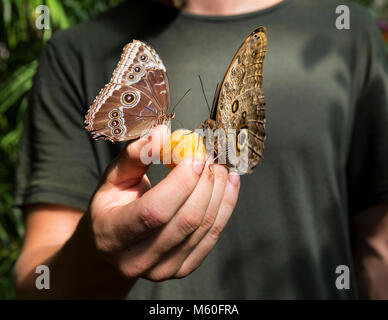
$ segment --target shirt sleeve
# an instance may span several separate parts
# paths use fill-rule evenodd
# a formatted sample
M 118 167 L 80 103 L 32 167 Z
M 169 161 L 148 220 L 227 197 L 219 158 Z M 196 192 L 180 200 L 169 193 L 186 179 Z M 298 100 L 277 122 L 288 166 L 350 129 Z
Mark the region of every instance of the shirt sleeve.
M 24 118 L 24 127 L 17 166 L 14 205 L 19 207 L 35 203 L 48 203 L 59 204 L 85 210 L 98 181 L 102 169 L 97 157 L 95 144 L 89 137 L 84 128 L 84 116 L 86 109 L 86 103 L 82 89 L 81 63 L 79 57 L 67 46 L 59 41 L 55 44 L 51 40 L 46 46 L 39 60 L 39 65 L 29 97 L 29 102 Z
M 361 35 L 363 52 L 361 51 L 363 63 L 366 67 L 364 75 L 363 84 L 358 100 L 354 122 L 352 140 L 350 146 L 347 167 L 349 208 L 353 214 L 381 202 L 388 202 L 388 72 L 387 59 L 381 34 L 373 20 L 369 18 L 365 33 Z

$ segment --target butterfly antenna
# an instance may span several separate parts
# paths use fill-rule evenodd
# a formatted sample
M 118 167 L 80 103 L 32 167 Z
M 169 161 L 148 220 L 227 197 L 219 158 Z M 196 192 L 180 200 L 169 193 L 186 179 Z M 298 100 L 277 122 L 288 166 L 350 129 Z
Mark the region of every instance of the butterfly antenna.
M 172 112 L 170 113 L 174 113 L 174 112 L 176 108 L 183 99 L 191 90 L 191 88 L 186 91 L 186 92 L 175 105 L 173 108 Z
M 216 96 L 219 84 L 219 82 L 218 82 L 215 89 L 214 96 Z
M 201 86 L 203 95 L 206 102 L 208 109 L 210 115 L 211 112 L 210 107 L 205 93 L 204 88 L 203 82 L 199 74 L 198 77 L 200 81 Z
M 213 103 L 210 113 L 210 118 L 212 115 L 215 107 L 218 90 L 219 86 L 219 82 L 218 82 L 215 89 Z

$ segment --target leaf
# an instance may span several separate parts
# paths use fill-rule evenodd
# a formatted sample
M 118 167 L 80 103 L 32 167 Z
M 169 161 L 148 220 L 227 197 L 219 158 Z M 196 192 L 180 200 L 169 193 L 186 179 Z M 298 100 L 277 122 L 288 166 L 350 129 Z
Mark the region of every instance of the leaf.
M 17 101 L 25 95 L 31 87 L 33 77 L 35 73 L 37 66 L 37 61 L 36 60 L 26 65 L 21 67 L 17 70 L 9 77 L 5 83 L 0 86 L 0 100 L 2 103 L 0 106 L 0 115 L 7 111 L 7 109 L 13 105 Z
M 11 4 L 10 0 L 2 0 L 3 14 L 4 23 L 5 25 L 9 25 L 11 21 L 12 17 L 12 13 Z
M 60 1 L 54 0 L 47 0 L 47 4 L 50 10 L 50 15 L 54 25 L 57 25 L 62 29 L 68 28 L 70 26 L 70 22 Z

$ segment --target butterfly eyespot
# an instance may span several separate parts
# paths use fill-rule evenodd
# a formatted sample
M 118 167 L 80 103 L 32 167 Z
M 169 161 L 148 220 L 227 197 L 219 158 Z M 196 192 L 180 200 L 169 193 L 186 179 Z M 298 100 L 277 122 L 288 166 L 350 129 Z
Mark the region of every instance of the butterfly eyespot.
M 132 104 L 136 101 L 136 97 L 134 93 L 132 92 L 128 92 L 130 93 L 124 93 L 122 96 L 122 102 L 127 105 L 131 105 Z
M 239 105 L 239 101 L 237 100 L 235 100 L 232 105 L 232 112 L 235 113 L 238 111 Z
M 147 56 L 145 55 L 141 55 L 140 58 L 140 60 L 145 61 L 147 60 Z
M 252 57 L 257 57 L 259 55 L 259 51 L 257 50 L 256 50 L 252 52 Z
M 245 119 L 246 119 L 246 111 L 243 111 L 242 114 L 242 118 Z
M 142 70 L 142 68 L 138 66 L 135 66 L 134 69 L 135 73 L 140 73 Z
M 119 116 L 119 113 L 116 111 L 111 111 L 110 116 L 113 118 L 115 118 Z
M 241 129 L 243 130 L 239 131 L 237 136 L 236 143 L 236 147 L 238 152 L 241 152 L 245 147 L 248 141 L 247 129 Z
M 131 80 L 132 80 L 136 77 L 132 74 L 129 74 L 128 78 Z
M 119 125 L 120 123 L 120 121 L 116 120 L 112 120 L 110 123 L 111 126 L 115 127 Z
M 113 133 L 116 135 L 120 135 L 121 134 L 123 130 L 119 128 L 118 128 L 114 130 L 113 129 Z

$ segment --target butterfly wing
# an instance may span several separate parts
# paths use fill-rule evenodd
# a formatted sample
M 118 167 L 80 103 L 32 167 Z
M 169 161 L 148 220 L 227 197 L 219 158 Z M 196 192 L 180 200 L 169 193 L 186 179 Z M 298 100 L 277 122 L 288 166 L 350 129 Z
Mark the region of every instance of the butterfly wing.
M 164 65 L 160 58 L 154 49 L 140 41 L 135 40 L 125 46 L 119 62 L 113 73 L 111 80 L 100 92 L 89 109 L 85 119 L 86 129 L 91 133 L 93 138 L 98 139 L 106 139 L 112 141 L 123 141 L 135 139 L 143 135 L 157 123 L 160 116 L 166 114 L 169 106 L 169 88 L 168 79 Z
M 235 143 L 237 154 L 246 146 L 248 153 L 248 163 L 247 172 L 250 173 L 261 160 L 264 146 L 265 134 L 265 104 L 264 95 L 262 91 L 263 66 L 267 45 L 267 37 L 265 27 L 259 27 L 250 34 L 245 40 L 236 53 L 230 64 L 221 84 L 213 104 L 214 111 L 212 116 L 216 123 L 217 128 L 222 128 L 227 132 L 228 128 L 236 130 Z M 237 168 L 242 164 L 226 162 L 230 168 Z M 230 154 L 229 149 L 226 153 Z

